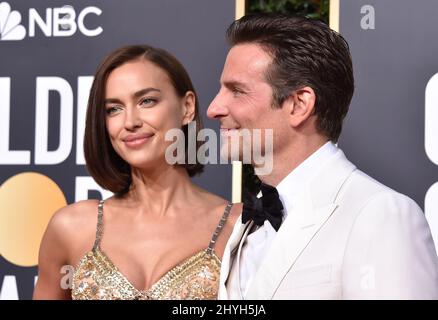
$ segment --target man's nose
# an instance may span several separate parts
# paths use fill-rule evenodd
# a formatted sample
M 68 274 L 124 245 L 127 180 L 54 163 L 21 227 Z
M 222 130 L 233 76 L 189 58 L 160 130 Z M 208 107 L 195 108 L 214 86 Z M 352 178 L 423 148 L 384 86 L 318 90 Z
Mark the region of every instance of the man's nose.
M 220 91 L 212 101 L 209 106 L 207 110 L 207 116 L 212 119 L 217 119 L 227 115 L 228 113 L 228 109 L 221 93 Z

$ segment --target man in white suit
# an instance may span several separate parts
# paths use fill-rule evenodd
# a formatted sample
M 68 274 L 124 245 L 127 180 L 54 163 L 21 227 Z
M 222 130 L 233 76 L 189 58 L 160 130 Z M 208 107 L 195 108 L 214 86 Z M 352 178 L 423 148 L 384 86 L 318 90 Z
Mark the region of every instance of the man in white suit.
M 219 299 L 438 299 L 438 260 L 429 228 L 421 209 L 409 198 L 381 184 L 356 168 L 336 145 L 354 90 L 352 64 L 348 46 L 344 39 L 322 22 L 300 17 L 261 14 L 244 17 L 232 24 L 226 33 L 231 45 L 220 80 L 221 89 L 207 110 L 208 117 L 220 120 L 222 134 L 228 136 L 241 129 L 273 129 L 273 170 L 269 175 L 259 176 L 266 187 L 275 186 L 272 194 L 279 195 L 279 207 L 283 207 L 280 227 L 267 218 L 238 220 L 223 255 Z M 256 200 L 261 201 L 265 197 L 263 189 Z

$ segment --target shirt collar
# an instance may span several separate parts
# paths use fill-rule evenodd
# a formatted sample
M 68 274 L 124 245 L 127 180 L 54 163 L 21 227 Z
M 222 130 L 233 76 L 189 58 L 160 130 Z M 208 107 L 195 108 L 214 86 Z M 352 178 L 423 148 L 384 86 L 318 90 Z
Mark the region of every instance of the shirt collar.
M 329 141 L 322 146 L 285 177 L 276 187 L 284 207 L 284 219 L 292 208 L 295 199 L 303 189 L 302 187 L 310 182 L 320 166 L 334 155 L 338 149 L 336 145 Z

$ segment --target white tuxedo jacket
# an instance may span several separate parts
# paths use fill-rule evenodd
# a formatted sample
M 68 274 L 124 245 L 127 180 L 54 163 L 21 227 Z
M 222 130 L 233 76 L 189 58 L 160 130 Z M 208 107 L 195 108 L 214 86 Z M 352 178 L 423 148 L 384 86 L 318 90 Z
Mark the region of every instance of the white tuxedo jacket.
M 392 190 L 376 181 L 359 170 L 347 160 L 342 151 L 338 150 L 336 154 L 322 167 L 319 174 L 307 185 L 303 185 L 304 192 L 294 202 L 294 209 L 289 213 L 273 241 L 248 289 L 246 299 L 438 299 L 438 260 L 430 230 L 421 209 L 409 198 Z M 220 278 L 219 299 L 242 299 L 239 275 L 239 263 L 242 245 L 251 227 L 251 221 L 244 225 L 239 218 L 224 251 Z

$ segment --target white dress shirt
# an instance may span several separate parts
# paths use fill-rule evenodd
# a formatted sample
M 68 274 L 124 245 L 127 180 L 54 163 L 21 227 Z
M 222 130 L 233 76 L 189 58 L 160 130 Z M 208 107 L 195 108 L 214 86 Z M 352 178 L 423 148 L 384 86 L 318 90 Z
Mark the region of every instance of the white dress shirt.
M 337 152 L 337 148 L 333 143 L 329 141 L 321 147 L 291 172 L 278 184 L 277 189 L 279 196 L 284 208 L 283 222 L 289 214 L 293 213 L 293 206 L 294 200 L 301 190 L 302 186 L 306 184 L 313 176 L 321 165 L 327 161 Z M 248 235 L 243 245 L 240 260 L 240 285 L 243 298 L 247 296 L 248 289 L 258 269 L 262 262 L 265 255 L 277 233 L 270 223 L 266 220 L 263 225 L 253 232 Z M 258 197 L 262 196 L 259 193 Z

